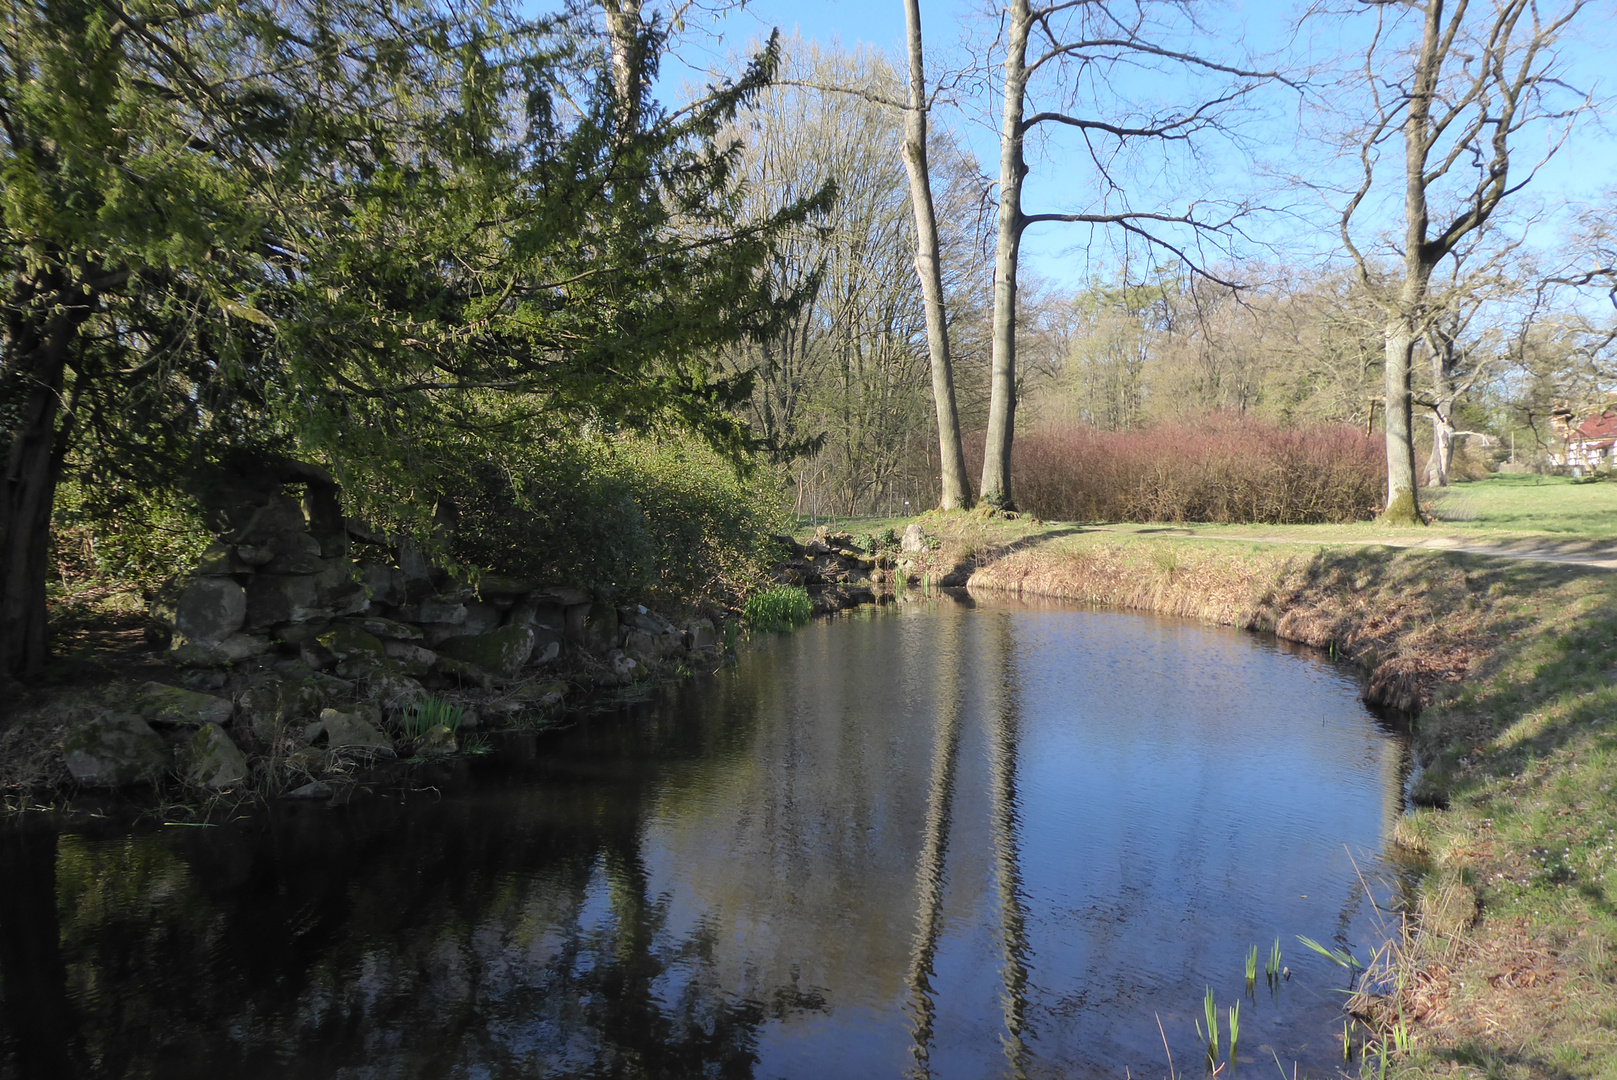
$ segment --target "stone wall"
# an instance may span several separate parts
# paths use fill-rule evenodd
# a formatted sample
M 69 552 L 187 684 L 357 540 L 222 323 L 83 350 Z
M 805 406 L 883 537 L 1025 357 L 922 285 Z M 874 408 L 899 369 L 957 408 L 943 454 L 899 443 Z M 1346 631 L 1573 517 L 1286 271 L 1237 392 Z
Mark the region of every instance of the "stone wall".
M 151 606 L 155 635 L 168 641 L 171 659 L 179 665 L 204 668 L 248 664 L 257 669 L 294 664 L 343 676 L 408 678 L 431 690 L 471 683 L 484 688 L 536 675 L 568 650 L 588 652 L 624 670 L 623 657 L 642 664 L 685 652 L 716 652 L 718 637 L 712 621 L 696 618 L 681 629 L 642 607 L 615 608 L 576 586 L 523 581 L 485 574 L 474 584 L 455 580 L 429 563 L 409 540 L 392 541 L 324 509 L 324 497 L 294 498 L 277 495 L 236 515 L 241 525 L 214 543 L 191 572 L 174 581 Z
M 435 694 L 458 706 L 463 731 L 475 727 L 492 712 L 514 713 L 553 706 L 577 689 L 638 679 L 656 662 L 678 657 L 716 657 L 722 649 L 714 622 L 697 617 L 679 628 L 642 606 L 614 607 L 579 587 L 484 576 L 473 585 L 432 566 L 410 541 L 387 538 L 341 516 L 335 486 L 317 470 L 302 467 L 307 494 L 301 501 L 275 492 L 230 507 L 220 516 L 226 530 L 191 571 L 173 580 L 151 604 L 151 635 L 188 674 L 185 688 L 153 682 L 74 730 L 62 746 L 64 764 L 75 781 L 85 787 L 121 787 L 174 777 L 205 791 L 244 790 L 324 798 L 350 791 L 356 768 L 396 754 L 452 751 L 459 731 L 421 729 L 422 700 Z

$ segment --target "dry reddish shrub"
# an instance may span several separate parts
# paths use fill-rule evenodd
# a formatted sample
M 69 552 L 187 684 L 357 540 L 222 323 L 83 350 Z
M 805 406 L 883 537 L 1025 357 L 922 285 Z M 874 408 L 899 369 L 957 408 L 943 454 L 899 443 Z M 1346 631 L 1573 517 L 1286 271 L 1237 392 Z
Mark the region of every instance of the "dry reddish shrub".
M 1346 425 L 1288 429 L 1257 418 L 1216 414 L 1163 424 L 1138 432 L 1109 432 L 1078 425 L 1047 425 L 1016 437 L 1013 470 L 1017 505 L 1047 520 L 1180 521 L 1292 524 L 1348 522 L 1372 517 L 1380 506 L 1385 476 L 1384 449 L 1378 440 Z M 975 439 L 975 469 L 981 468 L 981 439 Z

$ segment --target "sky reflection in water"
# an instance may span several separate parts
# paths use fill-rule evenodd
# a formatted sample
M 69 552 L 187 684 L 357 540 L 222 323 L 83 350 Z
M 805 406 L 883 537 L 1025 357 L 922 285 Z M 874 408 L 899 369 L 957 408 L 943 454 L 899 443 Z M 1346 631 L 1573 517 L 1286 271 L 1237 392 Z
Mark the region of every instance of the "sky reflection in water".
M 0 833 L 0 983 L 5 1003 L 3 1076 L 470 1077 L 543 1076 L 934 1077 L 1167 1075 L 1158 1016 L 1182 1073 L 1200 1068 L 1195 1026 L 1207 985 L 1223 1007 L 1242 999 L 1241 1057 L 1332 1072 L 1342 972 L 1296 943 L 1298 933 L 1369 952 L 1377 937 L 1365 883 L 1385 901 L 1389 871 L 1376 853 L 1401 804 L 1405 741 L 1367 714 L 1343 670 L 1251 635 L 1129 614 L 948 597 L 872 610 L 764 642 L 733 669 L 675 690 L 663 702 L 551 736 L 513 738 L 508 755 L 449 765 L 430 777 L 440 788 L 331 811 L 291 806 L 252 826 L 121 835 Z M 1278 992 L 1243 998 L 1246 949 L 1279 939 L 1295 977 Z

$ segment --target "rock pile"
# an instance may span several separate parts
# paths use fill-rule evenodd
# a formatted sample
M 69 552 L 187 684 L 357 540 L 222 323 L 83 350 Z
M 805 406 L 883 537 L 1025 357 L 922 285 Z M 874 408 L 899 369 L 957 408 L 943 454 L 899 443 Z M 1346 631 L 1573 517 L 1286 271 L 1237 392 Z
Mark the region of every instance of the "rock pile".
M 868 551 L 857 545 L 853 536 L 846 532 L 831 532 L 823 525 L 808 542 L 800 543 L 788 536 L 775 537 L 788 556 L 779 566 L 775 578 L 776 583 L 805 586 L 808 590 L 817 615 L 878 601 L 880 590 L 892 583 L 894 564 L 891 553 L 879 549 L 879 544 L 869 543 L 876 550 Z
M 399 747 L 405 715 L 431 691 L 475 691 L 480 708 L 511 711 L 554 705 L 575 685 L 633 680 L 659 661 L 682 655 L 718 654 L 720 637 L 714 622 L 700 617 L 679 628 L 642 606 L 614 607 L 578 587 L 486 576 L 466 583 L 431 565 L 409 541 L 393 541 L 341 516 L 334 483 L 304 465 L 302 501 L 275 492 L 229 509 L 226 532 L 204 554 L 193 572 L 171 582 L 151 603 L 151 638 L 168 644 L 171 661 L 196 670 L 186 681 L 191 690 L 151 682 L 122 712 L 102 716 L 79 728 L 64 747 L 65 764 L 83 786 L 117 787 L 154 780 L 169 770 L 200 787 L 217 791 L 240 785 L 268 769 L 288 769 L 313 781 L 358 757 L 391 756 Z

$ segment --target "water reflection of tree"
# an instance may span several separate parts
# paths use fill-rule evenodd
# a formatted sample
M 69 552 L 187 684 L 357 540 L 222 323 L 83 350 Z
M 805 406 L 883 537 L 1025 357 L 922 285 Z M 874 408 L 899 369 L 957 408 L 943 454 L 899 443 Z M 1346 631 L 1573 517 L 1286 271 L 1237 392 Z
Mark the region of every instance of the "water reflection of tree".
M 1008 613 L 996 613 L 992 620 L 993 668 L 999 679 L 989 705 L 993 833 L 999 908 L 998 912 L 1004 958 L 1002 969 L 1005 1026 L 1004 1047 L 1012 1076 L 1025 1077 L 1029 1062 L 1027 1008 L 1029 946 L 1027 941 L 1025 899 L 1021 881 L 1017 779 L 1017 750 L 1022 708 L 1011 623 Z
M 925 829 L 917 862 L 917 927 L 909 971 L 913 1023 L 912 1076 L 929 1076 L 935 1017 L 933 967 L 942 931 L 942 893 L 947 878 L 948 844 L 959 764 L 960 715 L 963 708 L 961 676 L 977 657 L 976 673 L 991 681 L 986 698 L 990 793 L 990 831 L 994 856 L 995 912 L 1002 954 L 1001 970 L 1004 1029 L 1002 1038 L 1010 1077 L 1026 1077 L 1031 1057 L 1026 1041 L 1032 1034 L 1027 1018 L 1030 950 L 1020 860 L 1017 764 L 1022 706 L 1010 619 L 1002 613 L 968 623 L 958 615 L 942 619 L 935 655 L 936 673 L 933 681 L 939 701 Z M 991 643 L 985 650 L 966 640 L 966 630 L 985 627 Z
M 66 971 L 59 951 L 56 882 L 57 837 L 50 830 L 14 828 L 0 830 L 0 947 L 0 1000 L 3 1004 L 4 1025 L 0 1027 L 0 1077 L 15 1077 L 19 1080 L 55 1080 L 85 1073 L 85 1063 L 73 1040 L 73 1016 L 66 990 Z
M 295 1060 L 301 1074 L 436 1076 L 471 1070 L 489 1075 L 749 1076 L 756 1064 L 758 1031 L 771 1020 L 825 1005 L 787 985 L 745 1000 L 724 993 L 716 967 L 717 930 L 707 922 L 677 934 L 667 925 L 667 903 L 649 895 L 639 840 L 644 822 L 639 786 L 627 781 L 555 791 L 556 802 L 508 800 L 497 814 L 489 804 L 395 807 L 283 823 L 267 837 L 218 836 L 190 844 L 148 837 L 91 845 L 71 837 L 3 847 L 6 889 L 0 890 L 0 960 L 9 1016 L 29 1025 L 9 1051 L 17 1080 L 97 1074 L 95 1062 L 69 1060 L 68 1046 L 86 1046 L 125 1075 L 279 1076 Z
M 942 901 L 960 741 L 960 674 L 966 659 L 961 642 L 961 618 L 941 619 L 937 642 L 933 650 L 934 670 L 931 682 L 937 695 L 937 713 L 927 807 L 922 843 L 917 862 L 917 925 L 908 976 L 911 993 L 910 1007 L 913 1021 L 913 1076 L 929 1076 L 935 1013 L 933 985 L 934 963 L 943 923 Z

